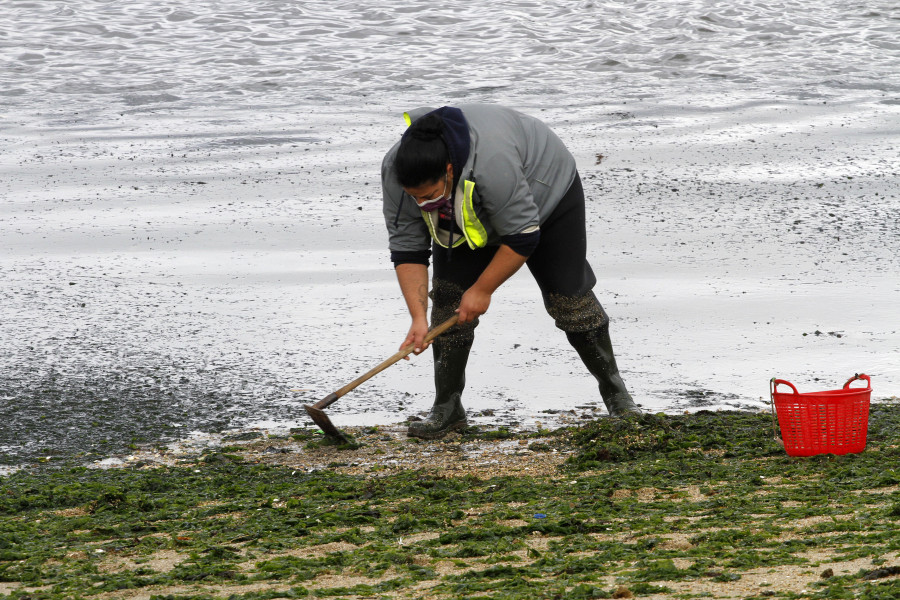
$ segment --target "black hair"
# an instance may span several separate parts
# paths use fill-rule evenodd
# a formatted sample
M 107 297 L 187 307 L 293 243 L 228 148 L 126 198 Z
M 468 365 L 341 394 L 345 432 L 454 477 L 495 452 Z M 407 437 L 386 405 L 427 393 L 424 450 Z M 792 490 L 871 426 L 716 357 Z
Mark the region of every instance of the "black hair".
M 446 172 L 446 167 L 450 160 L 448 149 L 443 137 L 444 123 L 440 115 L 430 113 L 420 118 L 411 124 L 402 137 L 395 160 L 395 168 L 399 184 L 405 188 L 413 188 L 438 181 Z

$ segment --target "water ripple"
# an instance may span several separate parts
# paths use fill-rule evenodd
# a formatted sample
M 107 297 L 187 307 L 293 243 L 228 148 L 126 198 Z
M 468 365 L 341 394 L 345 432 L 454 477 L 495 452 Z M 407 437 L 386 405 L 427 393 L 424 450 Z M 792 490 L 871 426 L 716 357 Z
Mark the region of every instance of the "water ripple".
M 761 90 L 771 93 L 790 93 L 800 87 L 822 96 L 854 90 L 896 93 L 896 65 L 900 59 L 900 18 L 890 2 L 848 3 L 838 0 L 723 1 L 691 0 L 684 2 L 604 0 L 575 3 L 509 0 L 483 5 L 457 0 L 436 4 L 422 0 L 409 0 L 398 6 L 367 0 L 309 1 L 302 4 L 251 0 L 198 0 L 188 8 L 172 0 L 38 2 L 6 1 L 0 21 L 0 54 L 7 66 L 0 73 L 0 104 L 26 107 L 48 102 L 47 92 L 77 96 L 78 103 L 104 102 L 109 90 L 160 84 L 172 93 L 160 95 L 160 103 L 215 104 L 234 94 L 247 93 L 274 102 L 313 103 L 324 97 L 349 99 L 364 95 L 390 100 L 401 86 L 419 82 L 424 95 L 468 91 L 484 98 L 520 100 L 550 86 L 576 101 L 601 95 L 644 96 L 650 93 L 673 95 L 720 91 L 725 84 L 735 92 Z M 497 79 L 501 85 L 480 85 Z

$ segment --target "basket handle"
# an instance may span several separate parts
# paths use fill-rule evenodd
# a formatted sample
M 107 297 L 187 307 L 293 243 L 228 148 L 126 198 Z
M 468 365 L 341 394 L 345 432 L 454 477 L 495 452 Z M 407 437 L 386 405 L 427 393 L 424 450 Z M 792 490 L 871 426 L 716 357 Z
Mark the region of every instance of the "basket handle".
M 853 381 L 858 380 L 865 380 L 867 384 L 867 388 L 859 388 L 866 390 L 871 390 L 871 384 L 870 377 L 865 374 L 861 374 L 857 373 L 846 382 L 843 387 L 845 390 L 850 389 L 850 385 Z
M 771 382 L 772 384 L 771 390 L 774 395 L 775 388 L 780 384 L 787 385 L 792 389 L 794 394 L 799 394 L 798 390 L 793 384 L 788 381 L 780 379 L 772 378 Z
M 774 395 L 777 384 L 785 384 L 791 387 L 796 395 L 799 393 L 795 387 L 790 382 L 773 377 L 770 381 L 770 405 L 772 418 L 773 438 L 775 441 L 783 447 L 784 446 L 784 442 L 778 431 L 775 408 L 774 407 Z

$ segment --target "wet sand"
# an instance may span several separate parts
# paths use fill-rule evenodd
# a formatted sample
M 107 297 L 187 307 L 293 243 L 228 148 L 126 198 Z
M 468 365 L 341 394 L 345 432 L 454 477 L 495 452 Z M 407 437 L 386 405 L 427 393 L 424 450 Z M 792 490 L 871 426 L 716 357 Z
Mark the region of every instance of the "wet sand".
M 402 107 L 323 107 L 318 110 L 270 109 L 248 122 L 245 114 L 136 111 L 114 117 L 49 115 L 39 124 L 9 125 L 2 131 L 7 149 L 0 160 L 2 307 L 0 326 L 0 447 L 6 463 L 82 452 L 93 458 L 137 445 L 238 428 L 280 429 L 308 425 L 301 407 L 337 389 L 394 353 L 409 326 L 387 253 L 377 180 L 381 156 L 400 132 Z M 896 124 L 900 106 L 890 103 L 759 102 L 715 107 L 634 102 L 550 110 L 518 106 L 548 121 L 576 155 L 588 198 L 589 255 L 598 277 L 597 295 L 611 316 L 613 340 L 626 381 L 644 410 L 674 412 L 707 408 L 763 409 L 768 404 L 768 381 L 773 375 L 793 381 L 802 392 L 836 388 L 857 371 L 871 375 L 876 400 L 900 394 L 900 339 L 896 317 L 900 247 Z M 533 281 L 525 271 L 503 285 L 477 332 L 464 401 L 476 424 L 521 428 L 554 427 L 562 417 L 604 415 L 596 387 L 545 312 Z M 430 355 L 391 368 L 328 409 L 338 426 L 398 423 L 430 406 Z

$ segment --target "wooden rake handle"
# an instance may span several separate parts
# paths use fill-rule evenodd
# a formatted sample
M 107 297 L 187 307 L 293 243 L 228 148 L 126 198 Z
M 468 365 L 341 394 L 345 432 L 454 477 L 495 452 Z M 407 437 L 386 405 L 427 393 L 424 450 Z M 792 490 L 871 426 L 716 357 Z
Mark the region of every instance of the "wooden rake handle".
M 394 364 L 408 355 L 415 349 L 415 344 L 411 343 L 403 348 L 380 364 L 351 382 L 321 400 L 312 406 L 318 409 L 324 409 L 338 399 L 372 377 Z M 423 341 L 424 344 L 428 344 L 458 322 L 458 314 L 454 314 L 449 319 L 429 330 Z

